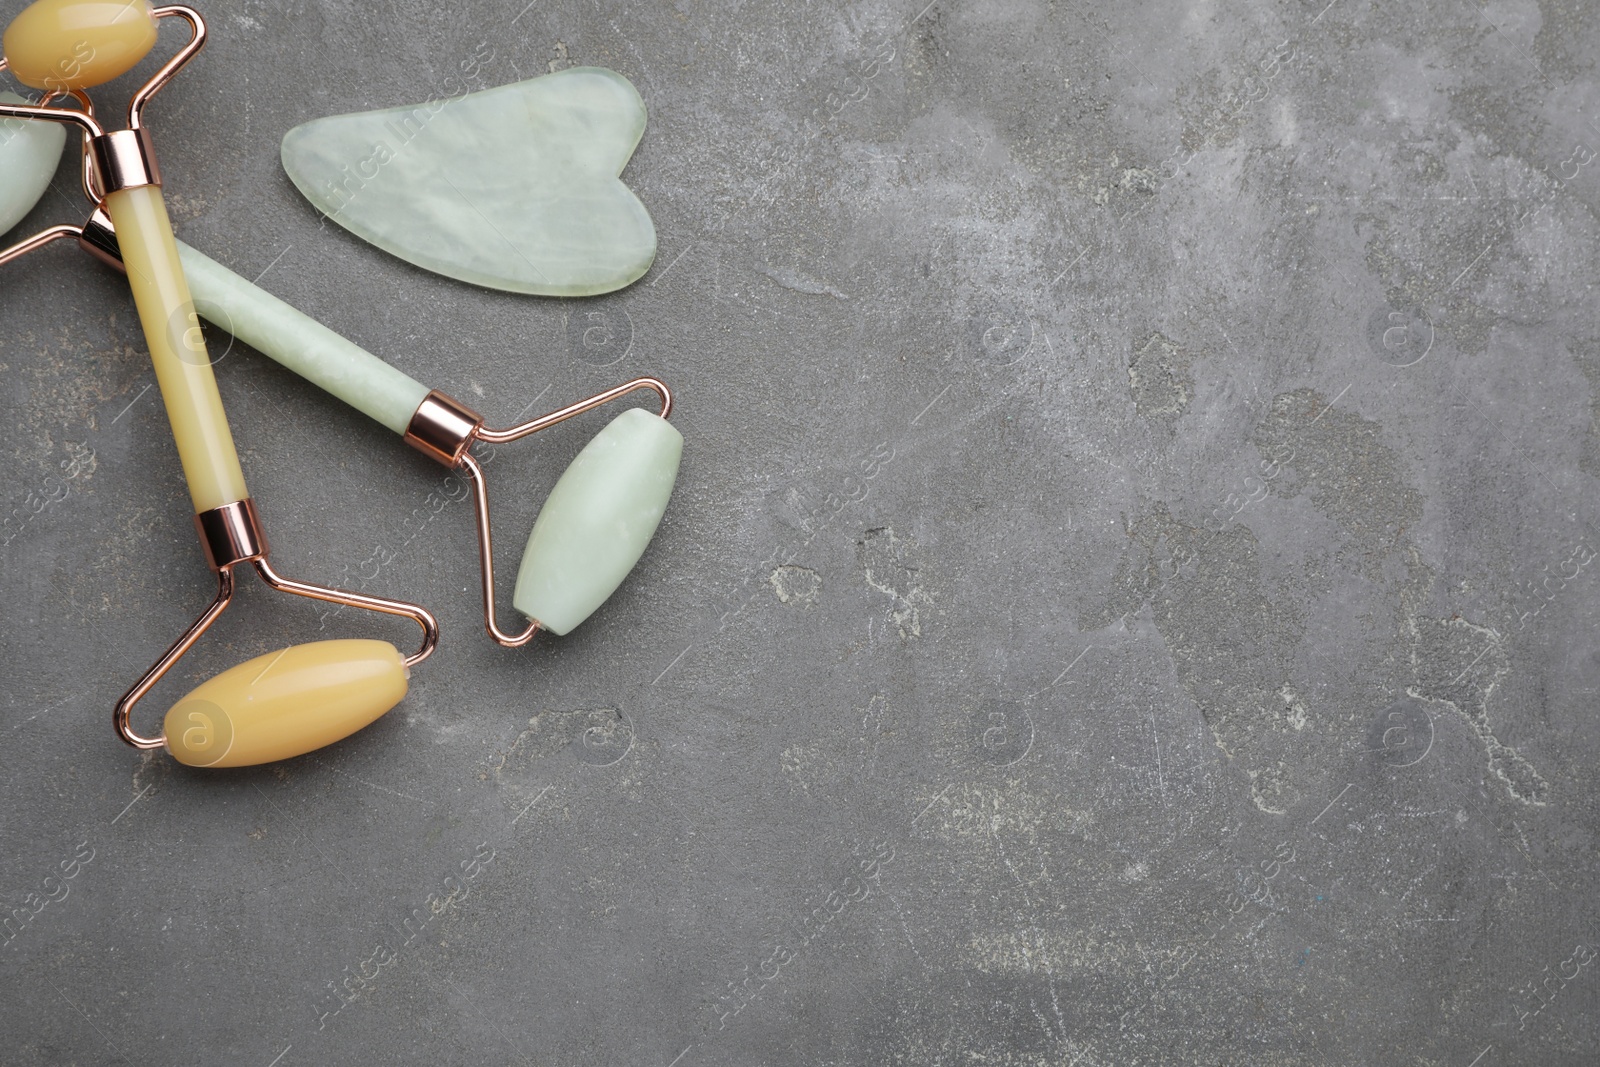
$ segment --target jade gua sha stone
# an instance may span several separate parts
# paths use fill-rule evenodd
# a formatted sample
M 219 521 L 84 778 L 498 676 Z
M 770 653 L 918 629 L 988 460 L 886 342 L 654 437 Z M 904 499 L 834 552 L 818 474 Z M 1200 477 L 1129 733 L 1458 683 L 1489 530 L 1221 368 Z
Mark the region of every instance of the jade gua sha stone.
M 15 119 L 0 120 L 0 234 L 6 233 L 28 214 L 45 191 L 60 161 L 66 136 L 65 128 L 61 124 Z M 0 92 L 0 102 L 25 105 L 25 99 L 10 92 Z
M 580 67 L 463 96 L 406 107 L 318 119 L 290 130 L 282 142 L 282 162 L 290 178 L 315 207 L 357 236 L 415 265 L 472 284 L 519 293 L 566 297 L 590 296 L 619 290 L 642 277 L 652 263 L 658 246 L 648 210 L 619 178 L 645 130 L 647 115 L 642 99 L 627 78 L 606 69 Z

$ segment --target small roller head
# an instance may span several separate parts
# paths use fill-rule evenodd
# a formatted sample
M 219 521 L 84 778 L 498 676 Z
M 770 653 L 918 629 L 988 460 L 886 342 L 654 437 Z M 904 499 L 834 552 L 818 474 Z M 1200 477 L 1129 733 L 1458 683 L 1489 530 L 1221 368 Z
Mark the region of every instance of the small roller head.
M 3 34 L 3 53 L 13 75 L 24 84 L 50 93 L 91 88 L 109 82 L 133 69 L 154 47 L 157 37 L 156 19 L 149 0 L 37 0 L 13 20 Z
M 31 211 L 47 189 L 60 161 L 66 137 L 66 128 L 59 123 L 14 119 L 0 120 L 0 235 L 7 233 Z M 0 104 L 26 104 L 27 100 L 8 92 L 0 91 Z

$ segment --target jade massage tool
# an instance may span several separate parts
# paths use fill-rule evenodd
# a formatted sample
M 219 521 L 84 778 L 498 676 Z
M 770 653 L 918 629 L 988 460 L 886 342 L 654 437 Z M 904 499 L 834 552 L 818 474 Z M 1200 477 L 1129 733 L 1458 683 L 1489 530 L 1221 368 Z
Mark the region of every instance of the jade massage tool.
M 643 554 L 664 513 L 677 476 L 683 443 L 681 434 L 666 421 L 672 410 L 672 393 L 661 380 L 640 377 L 529 422 L 498 431 L 484 426 L 484 417 L 456 399 L 423 385 L 190 247 L 180 246 L 181 261 L 195 288 L 197 308 L 204 317 L 404 437 L 407 443 L 448 468 L 461 472 L 471 488 L 475 508 L 486 631 L 498 643 L 509 648 L 527 644 L 541 628 L 563 636 L 583 621 L 615 591 Z M 517 634 L 508 634 L 497 623 L 489 505 L 484 470 L 470 450 L 476 442 L 511 443 L 638 390 L 654 390 L 661 403 L 660 416 L 635 407 L 614 418 L 573 460 L 542 507 L 526 546 L 515 587 L 512 604 L 531 621 Z
M 481 74 L 481 53 L 461 65 L 465 79 L 449 75 L 431 85 L 439 96 L 424 103 L 315 119 L 286 132 L 280 155 L 286 174 L 325 218 L 381 249 L 421 268 L 476 285 L 531 295 L 581 297 L 620 290 L 643 276 L 654 261 L 658 241 L 648 209 L 620 178 L 646 130 L 648 112 L 638 91 L 623 75 L 602 68 L 578 67 L 476 92 L 461 92 Z
M 534 420 L 501 431 L 485 427 L 483 417 L 462 402 L 418 382 L 181 241 L 176 246 L 200 315 L 404 437 L 407 443 L 466 478 L 474 501 L 486 632 L 499 644 L 514 648 L 527 644 L 542 629 L 563 636 L 585 620 L 618 588 L 653 538 L 674 487 L 682 449 L 682 436 L 666 421 L 674 404 L 668 386 L 653 377 L 638 378 Z M 469 449 L 478 441 L 495 444 L 515 441 L 639 390 L 655 391 L 661 402 L 660 416 L 635 408 L 615 417 L 573 460 L 542 507 L 523 555 L 512 604 L 531 621 L 518 633 L 507 633 L 498 626 L 489 503 L 484 469 Z M 99 259 L 120 268 L 117 234 L 104 211 L 96 211 L 83 227 L 57 226 L 0 253 L 0 265 L 54 240 L 72 237 Z
M 0 234 L 7 232 L 27 214 L 46 190 L 56 170 L 65 140 L 65 130 L 58 124 L 9 119 L 0 121 Z M 0 92 L 0 103 L 25 104 L 24 99 L 11 93 Z
M 117 703 L 113 720 L 120 737 L 138 749 L 165 747 L 178 761 L 195 766 L 243 766 L 283 759 L 319 748 L 359 730 L 393 707 L 406 693 L 409 668 L 432 654 L 438 634 L 435 618 L 420 606 L 288 580 L 273 570 L 258 513 L 246 487 L 166 211 L 149 131 L 143 124 L 143 110 L 151 98 L 203 47 L 207 28 L 197 12 L 182 6 L 152 8 L 146 0 L 39 0 L 19 14 L 4 32 L 1 67 L 44 95 L 36 106 L 0 102 L 0 117 L 39 119 L 79 126 L 87 140 L 85 187 L 113 222 L 196 514 L 196 526 L 219 589 L 210 606 Z M 162 737 L 143 737 L 129 723 L 134 706 L 200 638 L 232 600 L 235 566 L 249 562 L 269 587 L 292 594 L 412 618 L 425 632 L 420 650 L 404 659 L 391 643 L 376 641 L 327 641 L 295 646 L 251 660 L 204 683 L 167 711 Z M 86 91 L 132 70 L 155 46 L 159 20 L 171 16 L 189 23 L 192 39 L 130 99 L 128 129 L 109 132 L 98 122 Z M 11 251 L 0 263 L 58 236 L 59 227 Z M 82 110 L 47 105 L 60 96 L 76 99 Z

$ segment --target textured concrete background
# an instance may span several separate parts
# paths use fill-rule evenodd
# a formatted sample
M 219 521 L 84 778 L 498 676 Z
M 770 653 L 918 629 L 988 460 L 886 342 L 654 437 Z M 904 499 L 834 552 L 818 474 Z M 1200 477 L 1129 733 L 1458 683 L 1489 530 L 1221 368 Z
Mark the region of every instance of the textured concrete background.
M 500 423 L 650 372 L 679 389 L 687 461 L 663 530 L 631 582 L 581 631 L 510 653 L 480 635 L 469 515 L 453 482 L 376 426 L 238 347 L 219 363 L 220 384 L 283 571 L 432 604 L 446 636 L 399 709 L 345 744 L 277 767 L 203 775 L 126 749 L 110 732 L 111 703 L 203 605 L 211 586 L 125 284 L 66 247 L 6 269 L 0 295 L 4 639 L 0 894 L 11 918 L 0 960 L 0 1057 L 6 1064 L 1061 1065 L 1228 1064 L 1580 1065 L 1600 1056 L 1600 922 L 1596 918 L 1600 329 L 1594 297 L 1600 182 L 1599 17 L 1593 2 L 1292 0 L 1126 4 L 1009 0 L 249 2 L 207 5 L 215 42 L 151 109 L 179 233 L 204 251 Z M 645 281 L 606 299 L 566 303 L 485 292 L 419 272 L 319 223 L 277 165 L 279 137 L 309 117 L 425 100 L 476 55 L 488 86 L 579 63 L 614 67 L 638 84 L 653 117 L 627 178 L 655 215 L 662 251 Z M 267 595 L 254 584 L 163 694 L 293 639 L 410 631 Z M 512 560 L 542 495 L 600 418 L 496 456 L 497 523 Z M 27 227 L 84 216 L 69 169 Z

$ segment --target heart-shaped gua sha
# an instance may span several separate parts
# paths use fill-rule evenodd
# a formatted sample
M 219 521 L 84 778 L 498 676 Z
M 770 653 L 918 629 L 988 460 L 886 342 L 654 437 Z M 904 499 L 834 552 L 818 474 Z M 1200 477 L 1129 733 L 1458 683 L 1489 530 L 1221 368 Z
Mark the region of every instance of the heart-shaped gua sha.
M 60 162 L 66 136 L 66 128 L 61 123 L 21 119 L 0 119 L 0 236 L 9 231 L 30 212 L 46 189 Z M 30 102 L 10 92 L 0 92 L 0 101 L 13 104 L 25 104 Z
M 643 134 L 647 117 L 642 99 L 630 81 L 607 69 L 578 67 L 523 82 L 414 106 L 319 119 L 290 130 L 282 142 L 282 161 L 291 179 L 318 209 L 356 235 L 415 265 L 473 284 L 519 293 L 571 297 L 608 293 L 631 284 L 648 270 L 656 253 L 655 231 L 647 210 L 619 177 Z

